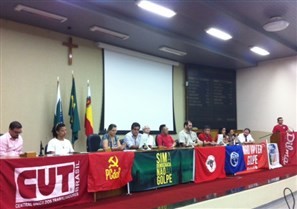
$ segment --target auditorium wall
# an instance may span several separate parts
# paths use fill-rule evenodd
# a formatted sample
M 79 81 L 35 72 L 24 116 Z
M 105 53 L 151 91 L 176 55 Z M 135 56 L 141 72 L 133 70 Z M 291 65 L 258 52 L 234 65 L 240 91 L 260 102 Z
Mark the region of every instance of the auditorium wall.
M 285 58 L 261 63 L 256 67 L 238 70 L 237 73 L 237 113 L 238 129 L 242 129 L 248 127 L 255 131 L 271 132 L 273 127 L 276 123 L 276 118 L 280 116 L 284 117 L 284 122 L 290 127 L 295 130 L 297 130 L 297 56 Z
M 86 151 L 86 144 L 84 132 L 84 125 L 85 103 L 87 92 L 87 80 L 90 80 L 92 95 L 92 102 L 94 121 L 94 131 L 98 132 L 101 115 L 102 95 L 103 88 L 102 84 L 103 78 L 102 50 L 96 47 L 94 42 L 76 37 L 73 37 L 73 42 L 79 45 L 79 49 L 73 49 L 73 65 L 68 67 L 67 60 L 67 48 L 61 44 L 68 39 L 67 35 L 31 26 L 0 19 L 0 117 L 0 133 L 6 132 L 11 121 L 16 120 L 20 121 L 23 125 L 24 151 L 38 151 L 40 140 L 44 145 L 52 138 L 50 131 L 52 127 L 54 111 L 56 99 L 57 76 L 59 76 L 61 88 L 61 93 L 64 115 L 64 120 L 68 129 L 67 137 L 70 138 L 71 132 L 69 125 L 68 107 L 71 87 L 72 71 L 74 72 L 76 87 L 81 129 L 79 135 L 79 139 L 75 144 L 75 150 L 80 151 Z M 174 68 L 174 101 L 176 128 L 181 131 L 185 115 L 185 111 L 184 67 L 181 65 Z

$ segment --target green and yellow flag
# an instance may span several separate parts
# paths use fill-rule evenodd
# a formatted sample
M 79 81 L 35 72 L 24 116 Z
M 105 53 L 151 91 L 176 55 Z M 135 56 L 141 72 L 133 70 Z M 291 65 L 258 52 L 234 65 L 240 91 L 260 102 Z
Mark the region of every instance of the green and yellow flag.
M 80 130 L 80 123 L 79 118 L 77 100 L 76 95 L 75 80 L 73 75 L 72 77 L 72 86 L 70 98 L 69 110 L 68 114 L 70 117 L 70 121 L 72 132 L 72 141 L 73 145 L 74 143 L 78 138 L 78 133 Z

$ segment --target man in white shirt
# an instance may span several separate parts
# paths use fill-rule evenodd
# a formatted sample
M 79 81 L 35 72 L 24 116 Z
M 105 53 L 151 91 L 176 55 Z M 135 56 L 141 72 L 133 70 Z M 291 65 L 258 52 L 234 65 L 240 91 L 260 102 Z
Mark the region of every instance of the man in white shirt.
M 250 133 L 250 129 L 249 128 L 245 128 L 243 132 L 244 133 L 242 133 L 238 135 L 238 140 L 241 141 L 239 142 L 243 144 L 246 143 L 254 143 L 255 141 L 251 135 Z
M 143 128 L 143 134 L 141 136 L 139 147 L 139 148 L 147 150 L 150 150 L 151 148 L 156 146 L 155 140 L 153 136 L 151 135 L 150 134 L 150 127 L 146 125 Z
M 140 124 L 136 122 L 134 122 L 131 126 L 131 131 L 125 135 L 124 142 L 126 145 L 126 149 L 138 149 L 139 147 L 140 140 L 141 138 L 141 134 L 139 133 L 140 129 Z
M 199 144 L 203 144 L 203 142 L 199 140 L 196 133 L 192 131 L 192 122 L 190 121 L 185 121 L 184 124 L 184 128 L 183 130 L 179 132 L 179 138 L 178 140 L 180 144 L 180 146 L 194 146 Z

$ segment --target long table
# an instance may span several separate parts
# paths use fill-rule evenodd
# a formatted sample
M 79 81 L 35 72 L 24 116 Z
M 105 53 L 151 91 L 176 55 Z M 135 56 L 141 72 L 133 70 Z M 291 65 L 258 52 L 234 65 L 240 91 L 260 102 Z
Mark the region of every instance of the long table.
M 210 147 L 182 148 L 136 152 L 108 152 L 81 154 L 77 154 L 66 156 L 58 156 L 30 158 L 0 158 L 0 208 L 57 208 L 63 206 L 85 203 L 93 201 L 93 193 L 99 191 L 103 191 L 120 188 L 129 182 L 128 189 L 132 192 L 148 190 L 193 181 L 197 183 L 213 180 L 217 178 L 224 178 L 226 174 L 233 174 L 248 169 L 256 169 L 263 168 L 268 169 L 267 164 L 271 168 L 270 164 L 276 168 L 275 159 L 275 151 L 267 149 L 271 145 L 259 144 L 252 145 L 219 147 Z

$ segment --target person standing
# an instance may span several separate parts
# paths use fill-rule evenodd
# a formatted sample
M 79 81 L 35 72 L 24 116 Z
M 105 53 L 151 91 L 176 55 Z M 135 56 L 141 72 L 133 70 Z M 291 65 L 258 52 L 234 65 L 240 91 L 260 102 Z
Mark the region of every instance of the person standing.
M 50 140 L 47 146 L 47 149 L 46 154 L 65 155 L 70 154 L 68 153 L 74 152 L 74 150 L 71 143 L 68 139 L 65 139 L 66 133 L 66 127 L 64 123 L 59 123 L 54 127 L 53 132 L 53 134 L 54 138 Z
M 183 130 L 179 132 L 179 138 L 178 140 L 180 144 L 180 146 L 186 147 L 190 146 L 194 146 L 200 144 L 204 143 L 203 142 L 199 140 L 196 133 L 192 131 L 192 122 L 190 121 L 185 121 L 184 124 L 184 128 Z
M 0 137 L 0 156 L 17 156 L 22 153 L 23 147 L 23 139 L 21 135 L 20 135 L 22 132 L 22 127 L 21 123 L 17 121 L 14 121 L 10 123 L 8 132 L 4 134 Z
M 131 131 L 125 135 L 124 142 L 126 145 L 126 149 L 138 149 L 139 147 L 140 140 L 141 138 L 141 134 L 139 133 L 140 129 L 140 124 L 136 122 L 134 122 L 131 126 Z
M 283 124 L 283 119 L 282 117 L 278 117 L 277 120 L 277 122 L 278 124 L 274 126 L 273 131 L 271 131 L 275 134 L 276 133 L 283 133 L 288 131 L 288 126 Z
M 171 135 L 169 135 L 168 129 L 165 124 L 163 124 L 159 126 L 160 133 L 157 137 L 157 144 L 159 148 L 171 148 L 175 147 L 176 144 L 174 139 L 173 139 Z

